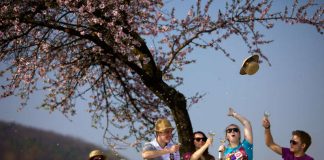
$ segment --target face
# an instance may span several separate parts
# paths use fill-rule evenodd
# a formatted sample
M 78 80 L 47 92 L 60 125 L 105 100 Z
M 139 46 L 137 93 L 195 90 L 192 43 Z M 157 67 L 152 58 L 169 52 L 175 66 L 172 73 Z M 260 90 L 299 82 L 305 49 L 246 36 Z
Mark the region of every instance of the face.
M 228 141 L 231 142 L 238 142 L 240 139 L 240 131 L 238 127 L 233 125 L 230 125 L 232 126 L 227 127 L 226 132 L 226 136 Z
M 205 139 L 204 136 L 202 134 L 198 133 L 197 132 L 194 136 L 194 144 L 197 149 L 198 149 L 204 145 L 206 141 L 206 137 Z
M 291 140 L 290 141 L 290 151 L 294 153 L 299 153 L 303 152 L 303 148 L 305 147 L 305 144 L 302 144 L 300 138 L 298 136 L 294 135 L 293 135 Z
M 165 143 L 169 143 L 172 138 L 172 135 L 173 129 L 167 129 L 161 132 L 158 132 L 158 137 L 161 142 Z

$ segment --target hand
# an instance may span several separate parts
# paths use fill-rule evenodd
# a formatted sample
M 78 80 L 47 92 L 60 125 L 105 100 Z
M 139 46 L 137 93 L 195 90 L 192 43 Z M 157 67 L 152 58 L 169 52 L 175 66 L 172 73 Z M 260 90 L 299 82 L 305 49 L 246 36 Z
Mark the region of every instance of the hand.
M 236 115 L 236 113 L 233 108 L 230 107 L 229 109 L 228 116 L 233 116 L 233 118 L 235 113 Z
M 177 145 L 173 145 L 169 150 L 170 150 L 170 153 L 174 153 L 178 151 L 180 147 L 180 145 L 176 144 Z
M 269 119 L 265 117 L 263 117 L 263 124 L 262 124 L 264 128 L 267 128 L 265 129 L 270 128 L 270 124 L 271 126 Z
M 208 137 L 207 141 L 206 142 L 206 143 L 208 146 L 212 144 L 213 142 L 213 137 Z
M 219 146 L 218 152 L 224 152 L 225 150 L 225 144 L 224 146 L 223 144 Z

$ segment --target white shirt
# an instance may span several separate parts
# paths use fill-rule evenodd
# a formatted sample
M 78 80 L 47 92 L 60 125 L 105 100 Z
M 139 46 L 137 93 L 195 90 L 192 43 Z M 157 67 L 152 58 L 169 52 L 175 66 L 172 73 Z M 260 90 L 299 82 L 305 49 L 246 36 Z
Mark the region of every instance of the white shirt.
M 148 151 L 148 150 L 152 151 L 153 150 L 163 150 L 165 148 L 171 148 L 174 144 L 171 142 L 170 142 L 163 148 L 159 145 L 156 139 L 156 137 L 153 141 L 145 143 L 143 149 L 143 151 Z M 165 154 L 159 157 L 148 159 L 151 160 L 170 160 L 170 154 Z M 177 152 L 173 153 L 174 155 L 174 160 L 180 160 L 180 154 L 178 150 Z

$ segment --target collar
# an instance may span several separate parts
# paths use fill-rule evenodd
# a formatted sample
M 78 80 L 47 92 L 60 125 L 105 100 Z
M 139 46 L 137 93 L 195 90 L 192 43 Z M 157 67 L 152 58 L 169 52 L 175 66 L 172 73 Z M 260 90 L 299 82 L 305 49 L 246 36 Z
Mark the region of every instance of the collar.
M 150 143 L 158 149 L 163 149 L 159 144 L 157 140 L 157 138 L 156 138 Z M 174 144 L 171 142 L 167 143 L 169 144 L 166 144 L 166 146 L 164 148 L 166 147 L 169 148 Z

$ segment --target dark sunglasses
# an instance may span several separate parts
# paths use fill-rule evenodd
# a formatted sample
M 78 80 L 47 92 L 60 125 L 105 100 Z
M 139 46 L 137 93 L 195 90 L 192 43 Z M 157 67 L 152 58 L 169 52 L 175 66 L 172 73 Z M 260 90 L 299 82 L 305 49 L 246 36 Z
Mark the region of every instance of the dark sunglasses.
M 197 140 L 195 141 L 200 142 L 201 140 L 205 142 L 206 142 L 207 138 L 194 138 L 194 140 Z
M 294 145 L 298 144 L 298 142 L 294 140 L 290 140 L 290 144 Z
M 239 129 L 237 128 L 230 128 L 226 130 L 227 133 L 231 133 L 232 131 L 237 132 L 239 132 Z

